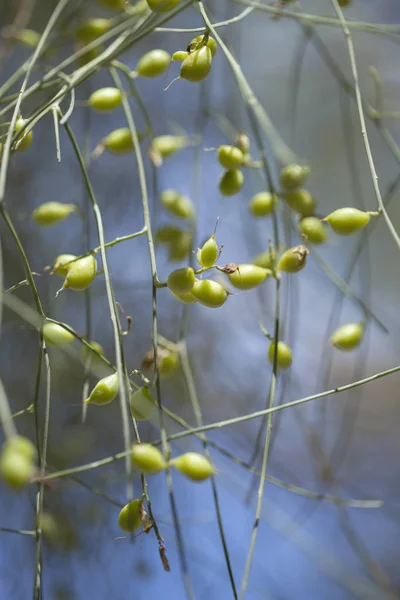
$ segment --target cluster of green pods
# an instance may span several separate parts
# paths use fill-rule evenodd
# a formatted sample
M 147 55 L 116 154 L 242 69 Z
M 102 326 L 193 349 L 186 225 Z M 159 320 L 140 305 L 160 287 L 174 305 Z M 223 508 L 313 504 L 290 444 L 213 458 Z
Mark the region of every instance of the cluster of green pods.
M 178 51 L 173 54 L 171 60 L 174 61 L 182 61 L 179 77 L 176 79 L 184 79 L 190 82 L 196 83 L 204 80 L 211 70 L 213 57 L 217 54 L 217 43 L 208 33 L 198 36 L 191 40 L 186 51 Z

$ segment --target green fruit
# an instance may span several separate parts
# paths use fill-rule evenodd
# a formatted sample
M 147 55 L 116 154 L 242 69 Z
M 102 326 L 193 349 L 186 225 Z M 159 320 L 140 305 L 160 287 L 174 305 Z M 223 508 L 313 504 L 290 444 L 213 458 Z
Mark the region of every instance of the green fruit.
M 104 362 L 99 355 L 104 356 L 104 351 L 101 345 L 95 341 L 91 341 L 90 345 L 93 350 L 90 349 L 85 345 L 82 346 L 81 355 L 81 359 L 84 365 L 94 370 L 103 366 Z
M 231 284 L 238 289 L 247 290 L 255 287 L 262 283 L 271 273 L 270 270 L 251 264 L 238 265 L 238 268 L 235 272 L 228 274 Z
M 62 347 L 67 345 L 71 343 L 74 339 L 74 335 L 72 334 L 63 327 L 55 323 L 50 322 L 43 325 L 43 336 L 46 343 L 51 346 L 58 347 Z
M 249 205 L 249 210 L 252 215 L 256 217 L 261 217 L 270 215 L 274 210 L 277 204 L 278 200 L 277 196 L 268 192 L 260 192 L 255 195 L 252 198 Z
M 160 49 L 155 49 L 148 52 L 142 56 L 138 63 L 136 67 L 136 71 L 140 76 L 145 77 L 151 78 L 156 77 L 162 74 L 166 70 L 170 63 L 171 57 L 169 53 L 164 50 Z
M 132 449 L 132 461 L 134 466 L 138 469 L 147 474 L 154 474 L 158 473 L 166 467 L 165 461 L 161 453 L 157 448 L 150 444 L 144 443 L 140 444 L 135 444 Z
M 217 282 L 210 280 L 197 280 L 194 284 L 191 292 L 198 302 L 210 308 L 218 308 L 224 304 L 228 295 L 227 291 Z
M 63 277 L 65 277 L 72 263 L 68 264 L 77 257 L 71 254 L 62 254 L 57 257 L 54 264 L 53 272 Z
M 180 301 L 186 304 L 195 304 L 197 301 L 195 297 L 193 296 L 191 292 L 188 292 L 184 294 L 176 294 L 173 292 L 171 292 L 175 298 L 176 298 Z
M 68 269 L 66 277 L 62 288 L 70 288 L 74 290 L 83 290 L 90 286 L 96 276 L 97 268 L 97 263 L 95 257 L 90 255 L 72 262 Z
M 129 402 L 130 406 L 130 410 L 133 417 L 137 420 L 147 420 L 151 417 L 154 408 L 156 404 L 153 396 L 147 386 L 143 386 L 131 394 Z
M 370 214 L 355 208 L 350 207 L 346 207 L 335 210 L 323 220 L 328 221 L 334 231 L 340 235 L 350 235 L 360 230 L 366 226 L 370 219 Z
M 199 82 L 205 79 L 211 70 L 212 60 L 212 54 L 210 50 L 206 45 L 201 48 L 189 53 L 188 57 L 182 62 L 179 77 L 191 82 Z
M 128 533 L 132 533 L 139 529 L 141 525 L 141 512 L 142 502 L 138 499 L 134 499 L 129 503 L 124 506 L 121 510 L 118 517 L 118 525 L 121 530 Z
M 152 140 L 150 150 L 151 154 L 161 157 L 161 159 L 167 158 L 183 148 L 187 145 L 187 141 L 184 136 L 163 135 L 156 137 Z
M 0 456 L 0 476 L 12 489 L 19 490 L 29 484 L 34 476 L 35 472 L 35 468 L 33 462 L 22 453 L 10 449 L 8 450 L 2 449 Z
M 16 150 L 22 152 L 28 149 L 31 145 L 33 141 L 33 133 L 32 129 L 28 134 L 25 129 L 19 138 L 17 136 L 16 145 Z M 15 127 L 15 132 L 17 133 L 22 130 L 26 122 L 26 120 L 21 117 L 19 117 L 16 122 Z
M 294 247 L 290 248 L 283 253 L 278 261 L 277 270 L 289 273 L 295 273 L 300 271 L 305 267 L 308 253 L 307 247 L 301 245 Z
M 276 254 L 273 250 L 269 250 L 260 253 L 252 260 L 253 264 L 260 267 L 273 270 L 275 265 L 276 258 Z
M 180 362 L 178 353 L 171 351 L 165 350 L 159 357 L 159 373 L 160 377 L 166 378 L 172 376 L 176 371 L 179 368 Z
M 97 0 L 102 6 L 110 10 L 122 10 L 129 6 L 128 1 L 126 0 Z
M 113 131 L 109 134 L 104 139 L 102 143 L 105 149 L 111 153 L 118 155 L 122 155 L 130 152 L 134 149 L 133 141 L 130 130 L 127 128 L 120 128 Z
M 87 404 L 105 405 L 113 401 L 116 397 L 118 393 L 119 388 L 119 384 L 118 373 L 113 373 L 113 374 L 103 378 L 99 381 L 93 389 L 88 398 L 84 402 Z
M 292 363 L 292 352 L 290 348 L 283 342 L 279 341 L 278 343 L 277 356 L 277 367 L 283 369 L 289 368 Z M 275 363 L 274 362 L 275 344 L 276 343 L 272 342 L 269 347 L 268 352 L 268 358 L 271 364 Z
M 122 97 L 121 92 L 118 88 L 112 87 L 105 87 L 97 90 L 93 92 L 89 98 L 88 103 L 89 106 L 98 112 L 106 112 L 114 109 L 121 105 L 122 101 Z
M 176 269 L 170 273 L 167 280 L 167 284 L 170 290 L 176 294 L 185 294 L 191 290 L 196 280 L 195 275 L 193 268 L 189 267 L 184 267 L 186 268 Z
M 280 183 L 283 190 L 287 191 L 291 191 L 296 189 L 302 186 L 311 172 L 309 167 L 296 164 L 292 164 L 285 167 L 281 170 L 280 177 Z
M 32 219 L 38 224 L 44 226 L 48 226 L 56 224 L 62 221 L 66 218 L 73 212 L 75 212 L 77 208 L 75 204 L 66 204 L 52 201 L 54 202 L 47 202 L 42 204 L 32 212 Z
M 189 56 L 189 52 L 185 51 L 177 51 L 172 55 L 171 59 L 171 63 L 173 61 L 183 61 Z
M 227 170 L 221 177 L 219 183 L 219 189 L 221 193 L 226 196 L 236 195 L 242 189 L 244 182 L 244 178 L 243 174 L 241 170 L 236 169 L 234 170 Z
M 17 453 L 32 462 L 35 462 L 37 458 L 37 450 L 34 444 L 27 438 L 19 435 L 15 435 L 5 440 L 2 448 L 2 452 L 12 452 Z
M 311 216 L 303 218 L 300 222 L 300 229 L 301 233 L 305 236 L 307 240 L 315 244 L 319 244 L 324 243 L 327 239 L 327 232 L 326 228 L 319 218 Z
M 346 7 L 350 5 L 351 4 L 351 0 L 338 0 L 338 2 L 339 6 L 343 8 L 344 7 Z
M 215 263 L 218 257 L 219 251 L 218 245 L 215 239 L 214 233 L 204 244 L 197 252 L 196 257 L 199 264 L 203 267 L 208 268 L 212 267 Z
M 170 465 L 175 467 L 180 472 L 188 478 L 196 482 L 204 481 L 216 473 L 216 470 L 209 460 L 203 455 L 193 452 L 188 452 L 170 461 Z
M 240 149 L 234 146 L 227 145 L 219 146 L 218 153 L 218 160 L 222 167 L 229 170 L 238 168 L 242 165 L 243 161 L 243 154 Z
M 348 323 L 338 328 L 332 335 L 330 339 L 331 344 L 337 348 L 344 351 L 349 351 L 360 345 L 364 335 L 364 326 L 359 323 Z
M 180 218 L 189 219 L 193 217 L 194 213 L 194 209 L 193 204 L 189 198 L 185 196 L 180 195 L 176 190 L 171 189 L 167 189 L 162 192 L 160 196 L 160 200 L 165 209 L 175 216 Z
M 171 11 L 174 8 L 179 4 L 180 0 L 147 0 L 147 3 L 150 9 L 154 12 L 159 13 Z
M 216 55 L 217 49 L 218 48 L 217 43 L 214 38 L 213 38 L 209 35 L 207 40 L 206 45 L 209 49 L 210 50 L 213 57 Z M 202 43 L 204 38 L 204 35 L 199 35 L 191 40 L 189 47 L 195 49 L 199 46 L 198 45 Z
M 169 244 L 169 252 L 168 256 L 170 261 L 181 261 L 185 259 L 190 253 L 192 249 L 193 236 L 191 231 L 181 231 L 179 236 L 173 240 Z
M 315 212 L 316 206 L 316 201 L 313 197 L 307 190 L 302 189 L 297 191 L 287 192 L 283 193 L 282 196 L 290 208 L 295 211 L 304 216 L 311 215 Z
M 36 48 L 40 40 L 40 34 L 35 31 L 31 29 L 22 29 L 17 31 L 15 35 L 15 39 L 20 42 L 24 45 L 31 48 Z
M 76 37 L 82 42 L 87 44 L 93 41 L 104 34 L 109 30 L 112 25 L 112 21 L 110 19 L 102 18 L 94 18 L 83 22 L 79 27 L 76 32 Z
M 168 244 L 175 241 L 179 240 L 182 234 L 182 230 L 175 226 L 171 225 L 164 225 L 157 230 L 155 234 L 155 239 L 157 243 L 164 243 Z

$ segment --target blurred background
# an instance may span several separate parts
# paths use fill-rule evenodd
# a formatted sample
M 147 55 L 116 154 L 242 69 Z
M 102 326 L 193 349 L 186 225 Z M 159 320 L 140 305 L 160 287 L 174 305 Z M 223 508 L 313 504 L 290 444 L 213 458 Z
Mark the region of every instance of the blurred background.
M 303 496 L 268 479 L 246 599 L 373 599 L 400 597 L 399 560 L 399 497 L 398 374 L 274 414 L 268 475 L 282 482 L 338 498 L 382 501 L 380 508 L 359 508 Z M 346 41 L 340 27 L 317 25 L 313 29 L 296 20 L 255 10 L 240 21 L 219 30 L 279 134 L 296 155 L 312 167 L 307 187 L 317 200 L 321 217 L 342 206 L 377 209 L 355 103 L 344 82 L 352 80 Z M 331 232 L 327 243 L 311 252 L 305 271 L 282 280 L 282 337 L 293 349 L 293 366 L 279 376 L 276 403 L 283 403 L 354 381 L 398 365 L 400 352 L 398 301 L 400 268 L 397 248 L 382 217 L 370 231 L 343 239 Z M 145 139 L 143 145 L 154 230 L 166 223 L 185 227 L 161 208 L 157 197 L 162 189 L 174 188 L 191 197 L 196 207 L 195 249 L 213 233 L 218 217 L 217 240 L 223 247 L 220 264 L 249 262 L 267 248 L 273 233 L 271 219 L 254 219 L 247 210 L 250 197 L 266 186 L 258 169 L 246 169 L 244 190 L 234 197 L 222 197 L 217 186 L 222 171 L 214 150 L 238 131 L 249 133 L 252 157 L 259 158 L 244 104 L 226 58 L 219 49 L 209 76 L 201 85 L 179 80 L 163 91 L 180 70 L 175 62 L 162 78 L 135 80 L 155 135 L 174 133 L 202 136 L 199 142 L 167 159 L 154 176 Z M 119 506 L 126 502 L 123 460 L 79 475 L 84 485 L 63 476 L 45 490 L 44 511 L 56 524 L 56 532 L 45 539 L 43 562 L 43 599 L 102 599 L 185 598 L 165 475 L 149 477 L 149 492 L 172 572 L 163 571 L 154 534 L 121 539 L 117 523 Z M 77 159 L 61 129 L 61 163 L 57 163 L 53 120 L 49 114 L 35 127 L 32 148 L 10 158 L 6 195 L 7 208 L 29 258 L 46 315 L 69 324 L 82 336 L 89 332 L 115 364 L 115 350 L 103 274 L 97 277 L 88 295 L 68 290 L 55 297 L 62 280 L 45 270 L 60 253 L 82 254 L 99 243 Z M 274 326 L 275 290 L 272 280 L 255 290 L 234 295 L 216 312 L 199 305 L 191 306 L 183 322 L 184 307 L 164 288 L 158 292 L 158 332 L 175 343 L 183 328 L 205 424 L 259 411 L 266 406 L 272 368 L 267 359 L 268 342 L 260 330 L 260 320 L 271 333 Z M 85 376 L 77 340 L 75 357 L 50 347 L 52 389 L 48 464 L 57 469 L 83 464 L 124 450 L 119 403 L 89 408 L 85 424 L 81 423 L 81 398 Z M 174 473 L 173 484 L 195 599 L 234 598 L 221 544 L 210 482 L 195 484 Z M 132 319 L 132 330 L 123 340 L 128 371 L 139 368 L 152 343 L 151 279 L 147 243 L 144 235 L 107 250 L 116 299 Z M 135 155 L 115 156 L 105 153 L 90 161 L 89 172 L 102 214 L 107 242 L 138 230 L 144 225 Z M 240 588 L 253 527 L 259 479 L 246 468 L 211 447 L 211 457 L 219 472 L 216 482 L 236 587 Z M 38 332 L 19 315 L 4 308 L 0 354 L 0 373 L 14 414 L 33 403 L 38 356 Z M 378 34 L 352 29 L 364 107 L 375 106 L 376 88 L 369 67 L 376 68 L 382 81 L 384 110 L 400 110 L 399 34 Z M 0 556 L 0 597 L 15 600 L 31 598 L 35 557 L 35 538 L 3 532 Z M 109 132 L 126 124 L 122 108 L 104 116 L 94 113 L 84 104 L 93 90 L 113 83 L 104 68 L 77 87 L 75 108 L 69 122 L 81 145 L 89 155 Z M 335 273 L 345 278 L 364 235 L 368 235 L 354 269 L 350 288 L 386 326 L 369 319 L 363 344 L 351 354 L 331 349 L 328 338 L 338 325 L 364 318 L 358 303 L 342 295 L 322 267 L 324 260 Z M 397 120 L 367 121 L 367 127 L 383 197 L 399 174 L 399 161 L 388 148 L 386 126 L 395 144 L 400 136 Z M 208 438 L 245 463 L 251 462 L 261 421 L 256 419 L 207 433 Z M 53 38 L 54 51 L 31 76 L 32 81 L 73 52 L 70 35 L 84 17 L 111 16 L 94 1 L 77 4 L 60 35 Z M 1 484 L 1 526 L 26 530 L 34 529 L 35 485 L 16 495 Z M 145 51 L 158 47 L 172 53 L 187 46 L 194 34 L 187 32 L 153 32 L 119 57 L 132 70 Z M 398 0 L 353 0 L 344 15 L 358 22 L 400 24 Z M 193 426 L 197 424 L 181 371 L 161 383 L 163 403 Z M 41 228 L 29 217 L 36 205 L 53 200 L 80 205 L 89 225 L 76 214 L 53 228 Z M 0 224 L 5 289 L 26 278 L 16 246 L 2 220 Z M 8 50 L 1 65 L 1 84 L 10 77 L 33 50 L 17 45 Z M 228 0 L 205 3 L 215 23 L 236 16 L 246 7 Z M 56 2 L 44 0 L 34 5 L 27 27 L 42 33 Z M 287 10 L 334 17 L 330 0 L 302 0 Z M 166 24 L 175 28 L 202 28 L 202 18 L 192 6 Z M 159 278 L 164 282 L 170 270 L 188 262 L 171 262 L 163 245 L 156 250 Z M 1 0 L 0 25 L 12 24 L 22 0 Z M 173 454 L 203 450 L 200 440 L 190 436 L 172 443 Z M 29 411 L 14 420 L 19 433 L 35 439 L 34 417 Z M 143 442 L 159 439 L 158 416 L 139 425 Z M 393 186 L 388 211 L 396 228 L 400 221 L 399 190 Z M 23 101 L 22 114 L 28 116 L 46 97 L 46 92 Z M 276 161 L 268 139 L 264 139 L 275 183 L 282 165 Z M 137 102 L 130 102 L 139 132 L 146 125 Z M 14 294 L 33 307 L 31 291 L 25 285 Z M 167 418 L 168 434 L 182 429 Z M 134 476 L 135 495 L 141 496 L 140 477 Z M 301 239 L 280 229 L 294 245 Z M 39 406 L 44 407 L 45 391 L 42 384 Z

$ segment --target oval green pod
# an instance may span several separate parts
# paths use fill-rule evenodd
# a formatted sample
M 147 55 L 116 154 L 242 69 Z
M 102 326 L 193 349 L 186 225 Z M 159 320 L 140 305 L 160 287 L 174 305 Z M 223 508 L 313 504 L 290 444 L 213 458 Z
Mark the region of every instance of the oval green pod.
M 306 247 L 302 245 L 290 248 L 283 253 L 280 258 L 277 265 L 277 270 L 289 273 L 297 273 L 305 267 L 308 253 L 308 251 Z
M 137 74 L 143 77 L 151 78 L 156 77 L 165 72 L 170 63 L 171 57 L 169 53 L 161 49 L 153 49 L 142 56 L 138 62 L 136 69 Z
M 205 480 L 216 474 L 216 470 L 210 461 L 203 455 L 193 452 L 188 452 L 172 460 L 169 464 L 175 468 L 189 479 L 196 482 L 200 482 Z
M 23 436 L 17 434 L 5 440 L 2 447 L 2 452 L 14 452 L 19 454 L 24 457 L 31 462 L 35 462 L 37 458 L 37 450 L 34 444 L 27 438 Z
M 160 199 L 161 203 L 165 209 L 173 215 L 180 218 L 189 219 L 193 218 L 194 212 L 194 207 L 192 201 L 188 197 L 180 195 L 176 190 L 168 189 L 163 191 L 160 195 Z
M 212 63 L 212 54 L 210 50 L 206 45 L 201 48 L 189 53 L 188 57 L 182 63 L 179 77 L 191 82 L 199 82 L 204 80 L 210 72 Z
M 87 289 L 94 280 L 96 276 L 97 268 L 97 263 L 95 257 L 90 255 L 72 262 L 67 271 L 66 277 L 62 288 L 70 288 L 78 291 Z
M 193 236 L 191 231 L 181 231 L 178 237 L 173 240 L 169 241 L 169 251 L 168 256 L 170 261 L 181 261 L 185 259 L 190 253 L 192 249 Z
M 88 105 L 96 111 L 99 112 L 105 112 L 110 111 L 116 108 L 121 105 L 122 101 L 122 97 L 121 92 L 118 88 L 112 87 L 103 87 L 93 92 L 90 96 L 88 101 Z
M 172 295 L 177 299 L 183 303 L 186 304 L 194 304 L 198 301 L 196 299 L 191 292 L 188 292 L 184 294 L 175 294 L 175 293 L 171 291 Z
M 348 323 L 338 328 L 332 335 L 330 339 L 331 344 L 337 348 L 344 351 L 350 351 L 360 345 L 364 335 L 364 326 L 360 323 Z
M 81 359 L 83 364 L 90 369 L 95 370 L 99 369 L 105 365 L 105 363 L 100 356 L 104 356 L 104 351 L 101 345 L 95 341 L 90 341 L 90 349 L 84 344 L 81 351 Z
M 278 200 L 277 196 L 268 192 L 259 192 L 252 197 L 249 204 L 249 210 L 252 215 L 256 217 L 260 217 L 269 216 L 274 210 L 277 204 Z
M 118 373 L 114 373 L 110 375 L 99 380 L 95 387 L 93 389 L 89 396 L 84 402 L 86 404 L 90 404 L 103 405 L 108 404 L 113 401 L 116 397 L 118 393 L 119 388 L 119 384 Z
M 189 56 L 189 52 L 185 51 L 176 51 L 171 57 L 171 62 L 176 61 L 183 61 Z
M 208 47 L 211 52 L 213 58 L 216 55 L 218 46 L 217 43 L 214 38 L 212 38 L 209 34 L 207 41 L 205 45 Z M 194 47 L 195 50 L 197 46 L 203 42 L 204 36 L 205 35 L 199 35 L 191 40 L 189 47 Z
M 161 159 L 167 158 L 183 148 L 187 145 L 187 141 L 184 136 L 164 135 L 153 138 L 150 149 L 151 154 L 161 157 Z
M 277 358 L 277 367 L 281 369 L 286 369 L 290 367 L 292 363 L 292 351 L 284 342 L 278 341 Z M 275 344 L 276 343 L 272 342 L 269 347 L 268 352 L 268 358 L 271 364 L 275 363 L 274 362 Z
M 159 373 L 160 377 L 166 378 L 172 376 L 176 372 L 180 365 L 180 361 L 178 353 L 173 351 L 164 350 L 164 352 L 159 355 Z
M 78 40 L 85 43 L 89 43 L 93 41 L 104 34 L 111 28 L 112 22 L 110 19 L 102 18 L 94 18 L 85 21 L 81 23 L 76 32 L 76 36 Z
M 297 164 L 290 164 L 285 167 L 281 170 L 280 177 L 280 184 L 283 190 L 287 191 L 291 191 L 301 187 L 304 183 L 308 177 L 310 173 L 310 169 L 309 167 Z
M 35 472 L 35 466 L 33 462 L 23 454 L 13 449 L 2 449 L 0 455 L 0 476 L 8 486 L 17 491 L 23 488 L 29 484 L 34 476 Z
M 244 290 L 248 290 L 259 285 L 271 274 L 270 270 L 251 264 L 238 265 L 238 269 L 234 272 L 228 275 L 231 284 L 238 289 Z
M 40 40 L 40 34 L 33 30 L 25 28 L 26 29 L 21 29 L 17 31 L 15 35 L 15 39 L 22 44 L 30 48 L 36 48 Z
M 22 152 L 26 151 L 31 145 L 33 141 L 33 133 L 32 129 L 28 134 L 25 129 L 21 135 L 22 136 L 17 137 L 16 144 L 16 150 Z M 26 120 L 19 116 L 15 124 L 15 132 L 18 133 L 25 126 Z
M 58 347 L 62 347 L 67 345 L 71 343 L 74 339 L 74 335 L 68 331 L 62 326 L 55 323 L 50 322 L 44 324 L 43 329 L 43 336 L 46 343 L 51 346 Z
M 242 151 L 238 148 L 234 146 L 227 145 L 223 145 L 218 148 L 218 160 L 222 167 L 229 170 L 238 169 L 243 163 L 243 155 Z
M 155 235 L 155 239 L 157 243 L 168 244 L 177 240 L 181 237 L 183 231 L 179 228 L 173 225 L 167 224 L 157 229 Z
M 171 11 L 174 8 L 179 4 L 180 0 L 147 0 L 147 3 L 149 7 L 153 12 L 160 13 Z
M 237 169 L 225 171 L 221 177 L 219 183 L 219 189 L 222 195 L 229 196 L 239 193 L 243 186 L 244 182 L 244 176 L 241 170 Z
M 169 275 L 167 281 L 168 286 L 171 291 L 177 294 L 185 294 L 191 290 L 196 280 L 195 275 L 193 268 L 189 267 L 185 267 L 172 271 Z
M 38 224 L 42 226 L 49 226 L 57 224 L 67 218 L 71 213 L 75 212 L 77 208 L 75 204 L 64 204 L 59 202 L 52 201 L 46 202 L 37 207 L 32 213 L 32 219 Z
M 69 269 L 72 265 L 71 261 L 73 261 L 77 256 L 70 254 L 62 254 L 57 257 L 54 263 L 53 272 L 63 277 L 66 276 Z
M 315 244 L 320 244 L 326 241 L 328 236 L 326 226 L 316 217 L 310 216 L 302 219 L 299 226 L 301 233 L 305 236 L 307 240 Z
M 315 198 L 306 190 L 302 189 L 297 191 L 287 192 L 283 193 L 282 196 L 290 208 L 295 211 L 304 216 L 312 215 L 315 211 L 317 204 Z
M 203 267 L 208 268 L 212 267 L 215 263 L 218 257 L 219 251 L 218 245 L 215 238 L 215 235 L 213 234 L 196 253 L 196 257 L 199 264 Z
M 148 420 L 151 416 L 156 405 L 156 403 L 152 394 L 147 386 L 143 386 L 131 394 L 129 402 L 130 406 L 130 411 L 133 417 L 137 420 Z
M 127 128 L 118 128 L 110 133 L 103 139 L 102 144 L 107 151 L 114 154 L 118 155 L 122 155 L 131 152 L 133 149 L 133 142 L 130 130 Z
M 166 465 L 165 461 L 160 451 L 153 445 L 146 443 L 141 443 L 139 444 L 135 444 L 132 449 L 132 462 L 135 467 L 146 474 L 156 474 L 165 469 Z
M 197 280 L 192 288 L 191 292 L 199 303 L 210 308 L 218 308 L 224 304 L 228 296 L 227 291 L 217 282 L 210 280 Z
M 275 251 L 271 250 L 266 251 L 262 252 L 255 256 L 252 262 L 254 265 L 268 269 L 273 270 L 275 265 L 276 259 L 276 255 Z
M 323 221 L 327 221 L 335 232 L 340 235 L 350 235 L 360 230 L 366 226 L 370 219 L 370 213 L 351 207 L 345 207 L 336 210 L 326 217 Z
M 123 507 L 120 512 L 118 518 L 118 525 L 121 530 L 127 533 L 132 533 L 139 529 L 141 525 L 141 511 L 142 503 L 140 499 L 134 499 Z

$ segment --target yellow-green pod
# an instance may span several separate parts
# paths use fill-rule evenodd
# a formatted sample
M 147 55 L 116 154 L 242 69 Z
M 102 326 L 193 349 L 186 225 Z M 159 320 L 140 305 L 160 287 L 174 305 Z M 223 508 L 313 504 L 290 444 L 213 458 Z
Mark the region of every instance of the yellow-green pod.
M 167 281 L 168 288 L 175 294 L 185 294 L 191 290 L 196 280 L 195 275 L 193 268 L 189 267 L 185 267 L 172 271 L 169 275 Z
M 64 283 L 62 288 L 68 288 L 79 291 L 87 289 L 95 279 L 97 270 L 97 262 L 93 255 L 89 255 L 71 263 L 71 265 L 68 269 Z
M 28 134 L 25 129 L 21 134 L 16 141 L 16 150 L 22 152 L 27 150 L 31 145 L 33 141 L 33 133 L 32 129 Z M 26 120 L 21 117 L 19 117 L 16 122 L 15 127 L 15 132 L 18 133 L 25 126 Z
M 46 343 L 51 346 L 58 347 L 62 347 L 67 345 L 73 342 L 75 336 L 62 326 L 52 322 L 44 323 L 43 330 L 43 336 Z
M 129 402 L 130 406 L 130 410 L 133 417 L 137 420 L 148 420 L 152 415 L 156 403 L 152 394 L 147 386 L 143 386 L 131 394 Z
M 173 215 L 180 218 L 189 219 L 193 218 L 194 212 L 194 207 L 192 201 L 188 197 L 180 195 L 176 190 L 172 189 L 168 189 L 163 191 L 160 195 L 160 199 L 161 203 L 165 209 Z
M 284 192 L 282 196 L 290 208 L 295 211 L 304 216 L 312 215 L 315 211 L 317 203 L 314 197 L 306 190 L 302 189 L 294 191 L 288 192 Z
M 324 243 L 327 239 L 328 235 L 326 226 L 318 218 L 313 216 L 303 218 L 300 222 L 300 229 L 301 233 L 305 236 L 307 240 L 315 244 L 319 244 Z
M 256 194 L 251 198 L 249 205 L 249 210 L 252 215 L 256 217 L 260 217 L 269 216 L 274 210 L 277 204 L 278 200 L 277 196 L 268 192 L 264 191 Z
M 223 145 L 218 148 L 218 160 L 222 167 L 229 170 L 238 169 L 243 163 L 243 155 L 242 151 L 238 148 L 234 146 L 228 145 Z
M 186 304 L 194 304 L 198 301 L 196 299 L 190 291 L 183 294 L 175 294 L 175 293 L 171 291 L 172 295 L 177 299 L 183 303 Z
M 238 289 L 247 290 L 255 287 L 264 282 L 267 276 L 271 274 L 270 270 L 251 264 L 238 265 L 238 268 L 235 272 L 228 274 L 231 284 Z
M 66 204 L 54 201 L 52 201 L 43 203 L 32 212 L 32 219 L 38 224 L 42 226 L 49 226 L 54 225 L 66 219 L 69 215 L 77 210 L 77 206 L 74 204 Z
M 84 401 L 86 404 L 90 404 L 103 405 L 108 404 L 113 401 L 116 397 L 118 393 L 119 388 L 119 384 L 118 373 L 113 373 L 113 374 L 103 378 L 99 381 L 93 389 L 88 398 Z
M 15 39 L 22 44 L 30 48 L 36 48 L 40 40 L 40 34 L 35 31 L 31 29 L 26 29 L 26 28 L 17 31 L 15 35 Z
M 289 273 L 297 273 L 305 267 L 308 253 L 307 247 L 301 245 L 294 247 L 290 248 L 283 253 L 280 258 L 277 265 L 277 270 Z
M 161 49 L 153 49 L 142 56 L 139 61 L 136 67 L 136 73 L 142 77 L 153 78 L 158 76 L 165 72 L 170 63 L 171 57 L 169 53 Z
M 303 185 L 310 173 L 310 167 L 297 164 L 290 164 L 285 167 L 281 170 L 280 177 L 280 182 L 282 189 L 286 191 L 290 191 L 295 190 L 299 188 Z
M 76 36 L 78 40 L 87 44 L 93 41 L 104 34 L 109 30 L 112 25 L 112 21 L 110 19 L 102 18 L 94 18 L 82 22 L 76 32 Z
M 345 207 L 336 210 L 329 215 L 323 220 L 328 222 L 336 233 L 340 235 L 350 235 L 364 228 L 370 220 L 370 213 L 351 207 Z
M 350 351 L 359 346 L 363 338 L 364 334 L 364 328 L 363 324 L 359 323 L 348 323 L 338 328 L 332 335 L 330 339 L 331 344 L 337 348 L 344 351 Z
M 31 462 L 35 462 L 37 458 L 37 450 L 34 444 L 27 438 L 23 436 L 19 435 L 15 435 L 7 439 L 6 439 L 2 447 L 2 452 L 8 452 L 8 451 L 17 453 L 23 456 Z
M 127 533 L 132 533 L 136 531 L 140 528 L 141 524 L 141 511 L 142 503 L 140 499 L 134 499 L 123 507 L 120 512 L 118 518 L 118 525 L 121 530 Z
M 172 10 L 179 4 L 180 0 L 147 0 L 147 3 L 149 7 L 153 12 L 160 13 L 167 12 Z
M 173 351 L 164 351 L 159 357 L 159 373 L 160 377 L 166 378 L 172 376 L 176 372 L 180 365 L 180 362 L 178 353 Z
M 93 370 L 97 370 L 105 365 L 105 363 L 100 356 L 104 356 L 104 351 L 101 345 L 95 341 L 90 341 L 90 348 L 84 344 L 81 351 L 81 359 L 84 365 L 88 367 Z
M 93 92 L 90 96 L 88 101 L 88 105 L 96 111 L 99 112 L 107 112 L 113 110 L 122 104 L 122 97 L 121 92 L 118 88 L 112 87 L 103 87 Z
M 284 342 L 278 341 L 277 358 L 277 367 L 281 369 L 286 369 L 290 367 L 292 363 L 292 351 Z M 268 352 L 268 358 L 271 364 L 275 363 L 274 362 L 275 344 L 276 343 L 272 342 L 269 347 Z
M 262 252 L 255 256 L 252 262 L 253 264 L 263 268 L 273 270 L 275 265 L 276 259 L 276 254 L 274 250 L 268 250 L 263 252 Z
M 189 479 L 196 482 L 200 482 L 205 480 L 216 474 L 216 469 L 206 457 L 200 454 L 193 452 L 188 452 L 172 460 L 169 464 L 175 468 Z
M 182 63 L 179 77 L 191 82 L 199 82 L 204 80 L 210 72 L 212 63 L 212 54 L 210 50 L 206 45 L 201 48 L 189 53 L 188 57 Z
M 177 226 L 167 224 L 163 226 L 156 230 L 155 235 L 155 239 L 156 243 L 168 244 L 175 241 L 179 240 L 183 232 L 180 228 L 176 227 Z
M 181 231 L 179 236 L 175 239 L 169 242 L 169 251 L 168 256 L 170 261 L 181 261 L 185 259 L 190 253 L 192 249 L 192 244 L 193 236 L 191 231 Z
M 187 144 L 187 139 L 183 136 L 165 135 L 161 135 L 153 139 L 151 144 L 150 151 L 155 154 L 161 156 L 162 159 L 166 158 L 174 154 L 178 151 L 184 148 Z
M 0 476 L 7 485 L 16 491 L 20 490 L 29 484 L 34 476 L 35 472 L 35 467 L 34 462 L 23 453 L 11 448 L 10 449 L 2 448 L 0 455 Z
M 183 61 L 189 56 L 189 52 L 185 51 L 176 51 L 171 57 L 171 62 L 174 61 Z
M 77 257 L 71 254 L 62 254 L 57 257 L 54 263 L 53 272 L 63 277 L 66 276 L 69 269 L 72 264 L 71 262 Z
M 139 444 L 135 444 L 132 449 L 132 462 L 135 467 L 146 474 L 156 474 L 165 469 L 166 465 L 165 461 L 160 451 L 153 445 L 146 443 L 141 443 Z
M 218 46 L 216 41 L 215 40 L 215 39 L 210 36 L 209 35 L 207 41 L 205 45 L 209 48 L 213 57 L 216 55 Z M 191 49 L 195 49 L 203 42 L 204 36 L 205 35 L 199 35 L 191 40 L 190 45 L 189 45 Z
M 113 154 L 120 155 L 126 154 L 132 151 L 134 147 L 132 138 L 130 130 L 127 128 L 118 128 L 110 133 L 103 139 L 102 144 L 106 150 Z
M 219 251 L 218 245 L 215 238 L 215 235 L 213 234 L 196 253 L 196 257 L 199 264 L 203 267 L 208 268 L 212 267 L 215 263 L 218 257 Z
M 128 0 L 97 0 L 99 4 L 103 6 L 105 8 L 110 10 L 117 11 L 123 10 L 129 6 L 129 4 Z
M 228 294 L 226 290 L 217 282 L 210 280 L 197 280 L 192 288 L 191 292 L 199 303 L 210 308 L 217 308 L 222 306 L 226 301 Z
M 221 177 L 219 183 L 219 189 L 221 193 L 226 196 L 231 196 L 239 193 L 243 186 L 244 182 L 244 176 L 241 170 L 237 169 L 225 171 Z

